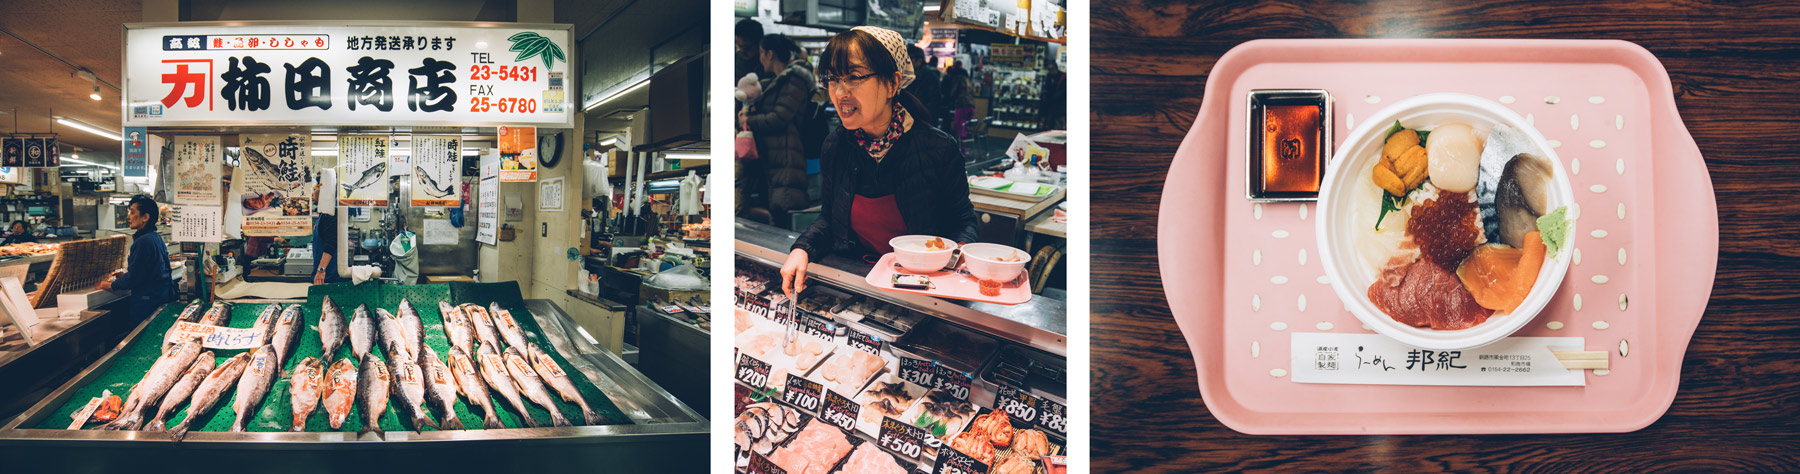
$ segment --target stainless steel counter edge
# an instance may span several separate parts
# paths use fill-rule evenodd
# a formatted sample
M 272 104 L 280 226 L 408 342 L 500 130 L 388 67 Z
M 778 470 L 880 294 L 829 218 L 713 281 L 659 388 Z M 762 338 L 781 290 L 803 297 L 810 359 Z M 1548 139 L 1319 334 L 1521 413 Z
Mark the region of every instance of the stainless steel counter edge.
M 809 277 L 847 291 L 851 291 L 960 324 L 1066 358 L 1066 331 L 1067 309 L 1064 301 L 1039 295 L 1034 296 L 1030 302 L 1011 306 L 937 298 L 929 296 L 883 290 L 868 284 L 866 280 L 867 268 L 857 271 L 844 270 L 817 260 L 808 265 Z M 775 268 L 781 267 L 789 254 L 789 247 L 797 234 L 774 227 L 738 220 L 735 225 L 736 237 L 735 247 L 737 255 Z
M 579 337 L 571 337 L 573 321 L 558 307 L 548 300 L 526 300 L 526 305 L 556 349 L 597 387 L 604 384 L 594 378 L 594 371 L 609 373 L 620 388 L 633 397 L 645 397 L 653 403 L 643 405 L 634 400 L 614 400 L 621 410 L 638 420 L 637 424 L 621 425 L 424 432 L 389 431 L 385 442 L 453 442 L 539 440 L 556 440 L 582 444 L 640 442 L 646 437 L 707 436 L 712 424 L 615 356 Z M 0 428 L 0 445 L 14 445 L 86 441 L 171 444 L 166 432 L 41 429 L 19 428 L 35 425 L 71 398 L 77 388 L 86 385 L 112 365 L 124 348 L 149 325 L 146 319 L 113 349 L 47 397 Z M 348 446 L 378 447 L 386 444 L 378 436 L 341 432 L 191 432 L 182 443 L 247 444 L 278 448 L 284 443 L 339 443 Z M 297 450 L 313 445 L 294 445 Z

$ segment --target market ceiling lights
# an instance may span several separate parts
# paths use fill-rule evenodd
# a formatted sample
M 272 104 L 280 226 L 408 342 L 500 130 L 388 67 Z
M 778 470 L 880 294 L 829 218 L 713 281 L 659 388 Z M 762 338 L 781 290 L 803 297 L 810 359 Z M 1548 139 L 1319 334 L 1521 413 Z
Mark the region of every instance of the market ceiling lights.
M 56 122 L 67 126 L 98 135 L 111 139 L 123 141 L 119 133 L 106 131 L 93 126 L 74 121 L 64 118 L 57 118 Z

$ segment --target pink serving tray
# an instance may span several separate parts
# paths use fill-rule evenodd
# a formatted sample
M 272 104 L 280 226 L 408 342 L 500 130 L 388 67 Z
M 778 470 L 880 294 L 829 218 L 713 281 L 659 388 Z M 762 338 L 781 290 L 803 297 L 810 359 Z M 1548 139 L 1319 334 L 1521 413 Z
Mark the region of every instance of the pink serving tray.
M 889 253 L 882 256 L 865 279 L 868 284 L 882 290 L 917 294 L 941 298 L 948 298 L 1008 305 L 1015 305 L 1025 303 L 1031 299 L 1029 272 L 1023 272 L 1021 285 L 1009 288 L 1002 287 L 998 296 L 985 296 L 980 293 L 979 284 L 973 279 L 957 272 L 947 271 L 925 273 L 905 272 L 911 274 L 919 274 L 929 277 L 935 287 L 929 290 L 920 290 L 896 288 L 892 285 L 892 276 L 896 273 L 894 253 Z
M 1717 262 L 1718 220 L 1711 183 L 1698 147 L 1680 120 L 1666 71 L 1649 51 L 1625 41 L 1523 40 L 1257 40 L 1233 48 L 1212 68 L 1199 116 L 1175 156 L 1163 191 L 1158 240 L 1162 277 L 1169 304 L 1195 358 L 1201 392 L 1209 411 L 1229 428 L 1251 434 L 1437 434 L 1627 432 L 1647 427 L 1666 411 L 1675 396 L 1684 351 L 1709 298 Z M 1531 120 L 1556 149 L 1576 188 L 1580 257 L 1549 306 L 1516 336 L 1585 336 L 1587 349 L 1611 351 L 1611 373 L 1589 373 L 1586 387 L 1458 387 L 1301 384 L 1271 371 L 1290 368 L 1289 343 L 1292 332 L 1368 333 L 1333 294 L 1318 260 L 1311 203 L 1252 203 L 1245 199 L 1247 93 L 1254 89 L 1326 89 L 1334 99 L 1334 136 L 1348 136 L 1354 117 L 1367 117 L 1395 101 L 1423 93 L 1460 92 L 1496 100 Z M 1629 304 L 1621 310 L 1618 295 L 1628 295 Z M 1630 346 L 1621 356 L 1621 339 Z

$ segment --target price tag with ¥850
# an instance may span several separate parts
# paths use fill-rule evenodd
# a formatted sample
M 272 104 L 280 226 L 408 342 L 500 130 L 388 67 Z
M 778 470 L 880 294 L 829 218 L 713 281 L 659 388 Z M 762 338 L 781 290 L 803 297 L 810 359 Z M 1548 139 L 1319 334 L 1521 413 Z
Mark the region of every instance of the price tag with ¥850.
M 853 348 L 873 354 L 879 355 L 879 351 L 881 340 L 879 336 L 871 334 L 864 333 L 853 328 L 846 327 L 846 344 Z
M 821 404 L 820 393 L 823 385 L 796 375 L 792 375 L 787 378 L 785 391 L 782 398 L 783 402 L 810 412 L 817 412 Z
M 974 375 L 969 372 L 963 372 L 942 364 L 937 364 L 935 368 L 935 388 L 943 389 L 959 400 L 968 400 Z
M 736 372 L 736 379 L 750 386 L 759 388 L 768 386 L 771 368 L 770 364 L 757 359 L 746 354 L 740 354 Z
M 1066 405 L 1049 399 L 1040 399 L 1041 413 L 1040 417 L 1037 423 L 1038 426 L 1066 437 Z
M 786 474 L 785 470 L 771 462 L 760 454 L 752 452 L 749 464 L 747 470 L 748 474 Z
M 993 408 L 994 410 L 1003 412 L 1013 419 L 1028 424 L 1035 424 L 1040 417 L 1042 399 L 1008 385 L 1000 385 L 997 391 Z
M 799 329 L 802 333 L 814 336 L 829 341 L 834 337 L 835 325 L 815 317 L 801 315 L 797 315 L 796 318 L 800 323 Z
M 819 419 L 838 427 L 847 432 L 854 429 L 857 417 L 860 411 L 860 406 L 849 398 L 843 396 L 832 390 L 826 390 L 824 397 L 822 410 L 819 415 Z
M 936 465 L 933 471 L 934 474 L 984 474 L 988 472 L 989 466 L 973 457 L 952 448 L 947 447 L 939 451 Z
M 930 437 L 930 433 L 921 428 L 901 421 L 891 417 L 884 417 L 878 433 L 878 446 L 889 450 L 906 457 L 917 459 L 922 453 L 924 440 Z
M 901 379 L 925 387 L 937 387 L 936 378 L 936 365 L 935 361 L 901 356 L 900 361 L 899 374 Z

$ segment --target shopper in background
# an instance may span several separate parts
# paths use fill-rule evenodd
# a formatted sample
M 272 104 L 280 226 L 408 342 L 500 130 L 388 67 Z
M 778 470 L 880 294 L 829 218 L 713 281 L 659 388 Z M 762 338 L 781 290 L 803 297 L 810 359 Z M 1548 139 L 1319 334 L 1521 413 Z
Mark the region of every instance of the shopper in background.
M 759 160 L 754 169 L 760 169 L 762 185 L 767 187 L 763 195 L 772 225 L 786 228 L 791 226 L 789 212 L 808 207 L 807 180 L 807 161 L 799 123 L 815 88 L 813 75 L 800 60 L 801 49 L 794 41 L 783 35 L 771 35 L 763 38 L 760 59 L 761 67 L 770 74 L 776 74 L 762 94 L 747 110 L 738 114 L 738 127 L 754 132 Z
M 24 220 L 16 220 L 12 222 L 4 239 L 0 241 L 0 245 L 8 245 L 20 243 L 30 243 L 37 242 L 37 238 L 29 232 L 29 227 Z
M 764 34 L 762 24 L 756 20 L 747 18 L 738 22 L 735 26 L 734 38 L 735 52 L 735 64 L 733 82 L 749 73 L 760 73 L 760 65 L 761 44 Z
M 938 112 L 944 108 L 940 84 L 942 75 L 933 67 L 925 62 L 923 50 L 915 45 L 909 43 L 906 47 L 908 57 L 914 67 L 915 80 L 906 88 L 906 92 L 911 94 L 920 101 L 923 105 L 935 117 L 943 119 L 944 115 Z M 934 126 L 941 125 L 934 122 Z
M 807 266 L 813 258 L 833 254 L 863 255 L 891 253 L 890 238 L 902 235 L 934 235 L 965 243 L 977 238 L 977 216 L 970 201 L 963 156 L 953 138 L 931 125 L 931 111 L 905 90 L 916 78 L 902 38 L 893 31 L 864 25 L 833 36 L 821 55 L 817 70 L 844 127 L 831 132 L 825 143 L 821 166 L 823 177 L 823 212 L 819 219 L 797 238 L 782 269 L 783 291 L 792 298 L 803 290 Z
M 946 107 L 950 112 L 950 129 L 961 145 L 961 140 L 968 138 L 967 122 L 972 118 L 974 109 L 973 103 L 974 91 L 967 71 L 960 62 L 950 66 L 945 73 L 942 84 L 942 88 Z M 962 153 L 967 153 L 966 147 L 961 149 Z
M 315 263 L 312 284 L 319 285 L 347 280 L 336 271 L 337 259 L 344 258 L 340 254 L 341 247 L 337 237 L 337 203 L 335 174 L 328 171 L 325 176 L 321 177 L 318 184 L 314 187 L 313 202 L 319 203 L 317 207 L 318 214 L 311 239 Z M 329 189 L 322 192 L 322 188 Z
M 127 219 L 131 228 L 135 230 L 125 270 L 115 271 L 112 279 L 99 284 L 98 288 L 104 290 L 122 289 L 131 291 L 129 313 L 133 321 L 142 321 L 152 316 L 159 307 L 175 299 L 175 287 L 173 283 L 167 246 L 156 230 L 159 214 L 158 204 L 147 195 L 136 195 L 129 201 Z

